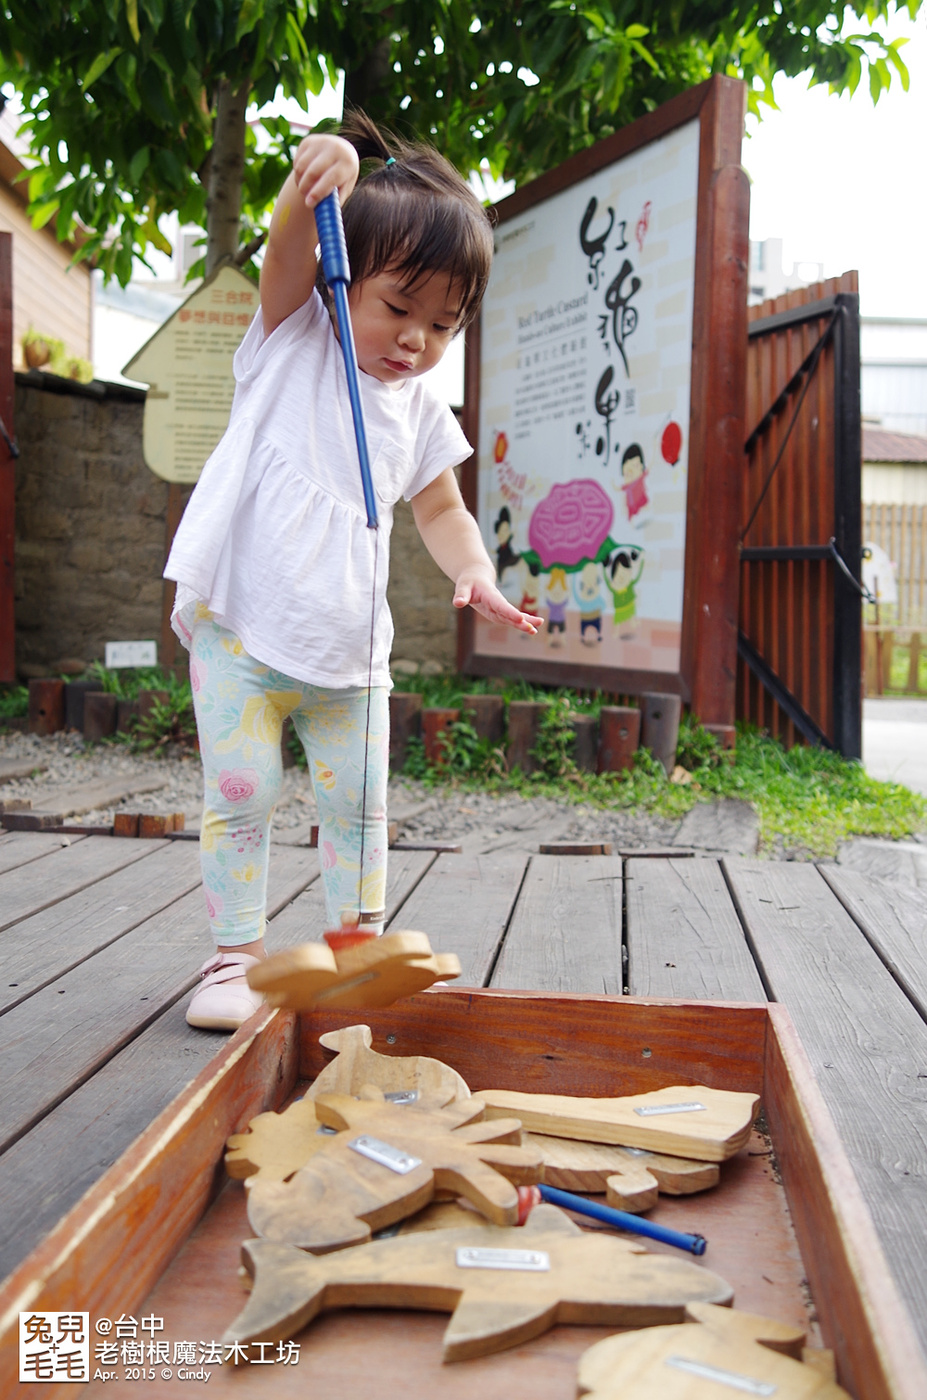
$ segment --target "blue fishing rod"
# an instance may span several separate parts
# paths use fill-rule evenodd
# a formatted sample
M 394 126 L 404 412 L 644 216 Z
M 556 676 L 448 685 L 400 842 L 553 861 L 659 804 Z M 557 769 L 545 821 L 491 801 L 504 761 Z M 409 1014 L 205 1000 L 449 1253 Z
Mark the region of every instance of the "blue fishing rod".
M 351 276 L 339 196 L 337 188 L 315 206 L 315 215 L 324 277 L 333 297 L 352 413 L 367 520 L 368 529 L 378 531 L 378 517 L 370 467 L 356 353 L 348 297 Z M 358 923 L 354 933 L 359 932 L 363 900 L 367 783 L 376 595 L 376 576 L 379 535 L 375 536 L 368 667 L 367 716 L 365 729 L 360 848 L 358 879 Z M 333 934 L 345 933 L 343 929 L 333 930 Z
M 368 529 L 378 529 L 378 518 L 369 461 L 355 347 L 348 298 L 351 276 L 343 225 L 339 195 L 336 188 L 315 206 L 315 217 L 321 252 L 323 275 L 333 297 L 353 419 L 366 512 Z

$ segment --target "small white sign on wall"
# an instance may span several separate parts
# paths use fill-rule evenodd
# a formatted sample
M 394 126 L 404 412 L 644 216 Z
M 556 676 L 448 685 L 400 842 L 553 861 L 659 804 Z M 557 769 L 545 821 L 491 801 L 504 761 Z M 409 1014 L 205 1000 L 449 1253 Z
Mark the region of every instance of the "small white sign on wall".
M 105 643 L 105 665 L 107 669 L 116 669 L 132 667 L 152 667 L 157 665 L 157 643 L 153 640 L 109 642 Z
M 884 549 L 874 542 L 868 541 L 863 544 L 862 582 L 877 603 L 883 605 L 897 605 L 898 595 L 895 565 Z

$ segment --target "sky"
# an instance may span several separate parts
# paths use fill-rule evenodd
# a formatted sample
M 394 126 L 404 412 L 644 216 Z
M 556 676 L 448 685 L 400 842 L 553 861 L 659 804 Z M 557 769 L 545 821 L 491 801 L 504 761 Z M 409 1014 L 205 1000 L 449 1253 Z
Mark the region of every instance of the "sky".
M 910 71 L 910 89 L 906 94 L 897 80 L 874 108 L 864 78 L 853 97 L 830 95 L 825 86 L 808 89 L 807 78 L 777 78 L 774 85 L 778 107 L 758 124 L 750 118 L 742 158 L 752 182 L 750 239 L 782 238 L 784 267 L 807 260 L 823 264 L 826 278 L 854 268 L 859 272 L 862 316 L 927 317 L 927 29 L 927 14 L 923 10 L 915 23 L 899 15 L 888 26 L 889 37 L 912 36 L 900 53 Z

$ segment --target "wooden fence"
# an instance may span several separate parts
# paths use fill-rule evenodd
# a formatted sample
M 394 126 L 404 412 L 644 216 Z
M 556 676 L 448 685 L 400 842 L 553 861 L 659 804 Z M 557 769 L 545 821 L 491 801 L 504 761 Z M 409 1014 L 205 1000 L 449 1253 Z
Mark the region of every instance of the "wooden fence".
M 898 599 L 897 606 L 881 606 L 878 622 L 883 625 L 927 631 L 927 505 L 872 503 L 863 503 L 863 542 L 871 542 L 881 547 L 895 565 Z M 877 620 L 872 605 L 866 605 L 866 624 L 875 624 Z

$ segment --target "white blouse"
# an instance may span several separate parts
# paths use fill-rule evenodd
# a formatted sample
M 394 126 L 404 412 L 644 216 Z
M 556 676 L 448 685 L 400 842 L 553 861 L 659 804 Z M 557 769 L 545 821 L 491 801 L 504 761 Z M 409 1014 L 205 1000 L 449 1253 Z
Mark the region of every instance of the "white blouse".
M 259 309 L 234 358 L 236 386 L 228 429 L 206 464 L 179 526 L 164 574 L 178 584 L 172 623 L 180 639 L 188 646 L 197 603 L 238 636 L 251 657 L 295 679 L 332 688 L 390 684 L 388 664 L 394 630 L 386 598 L 390 532 L 396 500 L 413 498 L 442 472 L 466 459 L 472 451 L 451 412 L 419 378 L 391 387 L 361 372 L 361 392 L 380 529 L 368 529 L 342 351 L 322 299 L 316 293 L 266 338 Z M 370 622 L 374 614 L 374 647 L 370 665 Z

